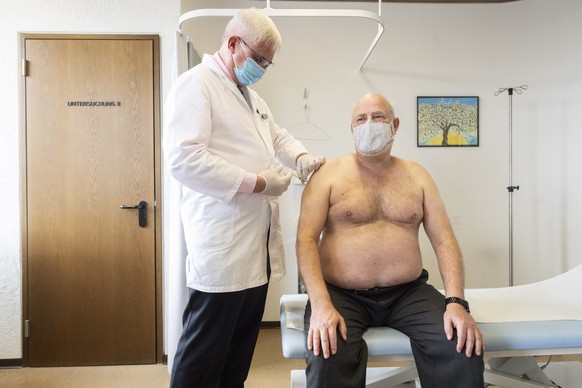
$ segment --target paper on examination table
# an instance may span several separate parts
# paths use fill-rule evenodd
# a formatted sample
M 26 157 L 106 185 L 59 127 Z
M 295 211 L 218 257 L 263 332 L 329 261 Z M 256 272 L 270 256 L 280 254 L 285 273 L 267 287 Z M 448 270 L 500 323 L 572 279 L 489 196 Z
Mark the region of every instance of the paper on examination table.
M 286 327 L 291 329 L 302 330 L 304 329 L 304 316 L 306 301 L 305 299 L 301 300 L 290 300 L 286 301 L 285 306 L 286 323 Z
M 465 298 L 470 302 L 471 314 L 476 321 L 481 323 L 492 322 L 546 321 L 551 320 L 582 320 L 582 265 L 555 277 L 539 282 L 519 286 L 483 289 L 465 289 Z

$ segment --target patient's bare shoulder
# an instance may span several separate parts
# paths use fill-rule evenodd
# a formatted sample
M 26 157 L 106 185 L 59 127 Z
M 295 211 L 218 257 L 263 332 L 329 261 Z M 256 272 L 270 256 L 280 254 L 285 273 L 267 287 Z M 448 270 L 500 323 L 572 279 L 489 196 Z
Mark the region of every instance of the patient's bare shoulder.
M 411 173 L 426 173 L 426 169 L 420 164 L 417 162 L 410 160 L 395 157 L 391 157 L 402 167 L 400 168 L 404 168 L 407 170 Z
M 420 184 L 430 182 L 432 182 L 432 178 L 426 168 L 420 164 L 414 161 L 402 159 L 397 158 L 397 162 L 402 170 L 403 169 L 410 178 Z
M 312 179 L 320 181 L 324 181 L 331 184 L 339 179 L 346 174 L 347 171 L 353 169 L 353 155 L 345 155 L 338 157 L 329 159 L 314 173 Z

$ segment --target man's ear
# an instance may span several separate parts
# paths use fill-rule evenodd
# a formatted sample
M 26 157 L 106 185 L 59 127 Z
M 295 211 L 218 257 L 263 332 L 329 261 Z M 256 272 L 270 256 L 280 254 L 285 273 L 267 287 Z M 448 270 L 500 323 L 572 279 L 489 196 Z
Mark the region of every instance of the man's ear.
M 233 35 L 228 38 L 227 45 L 228 48 L 231 53 L 234 53 L 234 51 L 238 42 L 239 42 L 239 38 L 237 36 Z
M 397 130 L 398 132 L 399 124 L 399 119 L 398 117 L 394 117 L 392 122 L 393 122 L 394 133 L 396 134 Z

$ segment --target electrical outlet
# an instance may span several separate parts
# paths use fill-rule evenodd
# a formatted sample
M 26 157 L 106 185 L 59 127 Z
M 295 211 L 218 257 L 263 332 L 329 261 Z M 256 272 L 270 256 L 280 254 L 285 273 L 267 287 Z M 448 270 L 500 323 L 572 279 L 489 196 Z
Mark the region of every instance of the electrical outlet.
M 462 223 L 462 216 L 459 214 L 451 214 L 450 218 L 451 224 L 457 225 Z

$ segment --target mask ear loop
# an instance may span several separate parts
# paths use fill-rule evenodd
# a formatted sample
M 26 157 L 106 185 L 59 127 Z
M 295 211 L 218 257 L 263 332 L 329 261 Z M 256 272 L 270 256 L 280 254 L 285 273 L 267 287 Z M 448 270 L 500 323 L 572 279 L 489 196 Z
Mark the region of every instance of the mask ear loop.
M 246 56 L 243 49 L 242 48 L 242 43 L 240 38 L 238 37 L 237 36 L 235 41 L 234 39 L 231 44 L 228 46 L 233 48 L 233 50 L 231 53 L 231 57 L 233 64 L 234 67 L 237 68 L 239 68 L 238 67 L 234 58 L 234 57 L 236 50 L 237 43 L 238 41 L 238 46 L 243 50 L 243 54 Z M 229 38 L 230 39 L 233 37 Z

